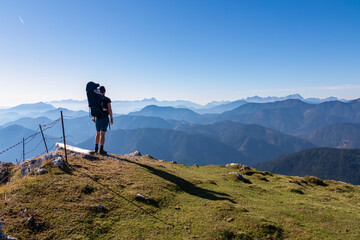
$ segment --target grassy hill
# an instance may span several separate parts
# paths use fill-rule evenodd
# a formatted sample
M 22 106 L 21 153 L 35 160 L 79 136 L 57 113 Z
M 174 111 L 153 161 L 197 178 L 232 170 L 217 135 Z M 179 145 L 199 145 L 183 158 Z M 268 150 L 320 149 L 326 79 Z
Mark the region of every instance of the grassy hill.
M 69 162 L 74 170 L 64 172 L 54 168 L 50 173 L 38 176 L 30 176 L 20 179 L 16 170 L 10 182 L 0 187 L 0 219 L 4 224 L 3 232 L 21 239 L 112 239 L 291 239 L 360 239 L 360 187 L 333 181 L 325 181 L 323 185 L 318 185 L 320 180 L 313 178 L 305 178 L 276 175 L 251 169 L 244 170 L 212 165 L 202 167 L 178 165 L 167 162 L 162 162 L 146 157 L 100 156 L 91 162 L 80 155 L 69 156 Z M 240 172 L 253 183 L 247 184 L 237 180 L 235 175 L 228 172 Z M 152 199 L 142 200 L 137 197 L 138 192 Z M 35 221 L 30 225 L 27 220 L 31 215 Z M 22 213 L 18 210 L 27 208 L 27 213 Z

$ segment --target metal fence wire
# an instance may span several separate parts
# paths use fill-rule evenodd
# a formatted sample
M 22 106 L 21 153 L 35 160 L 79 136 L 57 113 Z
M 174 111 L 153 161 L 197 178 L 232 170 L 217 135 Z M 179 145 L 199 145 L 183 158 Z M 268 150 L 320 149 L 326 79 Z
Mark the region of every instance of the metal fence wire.
M 45 147 L 48 140 L 63 140 L 68 136 L 54 137 L 44 137 L 44 132 L 56 126 L 59 122 L 63 120 L 63 118 L 61 117 L 52 122 L 47 124 L 39 124 L 39 129 L 36 130 L 36 132 L 24 138 L 20 141 L 13 145 L 8 147 L 7 148 L 0 151 L 0 155 L 5 153 L 9 151 L 22 144 L 23 146 L 23 150 L 21 155 L 19 159 L 20 160 L 16 159 L 16 162 L 21 162 L 25 161 L 25 156 L 30 154 L 34 152 L 38 149 L 41 144 L 45 144 Z M 35 139 L 39 134 L 43 135 L 42 139 L 30 150 L 29 151 L 25 151 L 25 146 L 27 145 Z M 42 155 L 54 149 L 55 147 L 55 142 L 52 146 L 44 151 L 38 155 Z M 62 116 L 62 111 L 61 112 L 61 116 Z

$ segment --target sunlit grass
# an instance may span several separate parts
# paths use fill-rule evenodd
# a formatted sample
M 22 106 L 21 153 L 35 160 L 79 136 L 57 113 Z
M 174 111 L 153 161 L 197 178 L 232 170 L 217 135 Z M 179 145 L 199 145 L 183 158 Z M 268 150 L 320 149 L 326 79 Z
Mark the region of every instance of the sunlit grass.
M 360 187 L 333 181 L 324 181 L 327 186 L 318 185 L 316 181 L 305 178 L 276 175 L 251 169 L 243 172 L 239 169 L 213 165 L 201 167 L 190 167 L 154 160 L 147 157 L 127 158 L 122 156 L 110 157 L 98 156 L 99 160 L 89 161 L 79 157 L 70 157 L 69 161 L 73 168 L 72 173 L 65 173 L 55 169 L 44 175 L 38 176 L 28 176 L 21 179 L 15 174 L 11 182 L 0 187 L 0 216 L 4 224 L 4 233 L 23 239 L 187 239 L 191 238 L 206 239 L 360 239 Z M 27 226 L 26 221 L 32 215 L 41 227 L 38 231 Z M 228 172 L 240 172 L 253 183 L 243 183 Z M 137 192 L 152 199 L 141 201 L 137 200 Z M 27 213 L 18 212 L 26 208 Z

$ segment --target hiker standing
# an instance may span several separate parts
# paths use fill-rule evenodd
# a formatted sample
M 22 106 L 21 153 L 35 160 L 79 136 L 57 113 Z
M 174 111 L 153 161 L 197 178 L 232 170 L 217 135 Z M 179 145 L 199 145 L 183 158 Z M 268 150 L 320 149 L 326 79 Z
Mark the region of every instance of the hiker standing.
M 94 117 L 93 119 L 96 125 L 96 131 L 97 131 L 95 139 L 95 153 L 98 152 L 99 148 L 99 141 L 100 143 L 100 149 L 99 153 L 102 154 L 107 154 L 107 151 L 104 150 L 105 136 L 109 122 L 112 126 L 113 122 L 113 117 L 110 98 L 106 97 L 105 94 L 106 90 L 104 86 L 100 86 L 99 91 L 100 89 L 100 95 L 101 93 L 104 97 L 100 102 L 100 106 L 102 113 L 102 117 Z M 109 120 L 109 114 L 110 116 L 110 123 Z

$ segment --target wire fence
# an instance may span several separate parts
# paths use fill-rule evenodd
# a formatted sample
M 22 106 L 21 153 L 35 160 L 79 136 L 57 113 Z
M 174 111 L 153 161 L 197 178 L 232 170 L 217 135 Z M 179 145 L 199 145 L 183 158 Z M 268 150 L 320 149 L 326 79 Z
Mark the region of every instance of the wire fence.
M 72 137 L 68 135 L 65 137 L 65 132 L 64 128 L 63 119 L 64 118 L 61 111 L 61 115 L 62 116 L 50 123 L 44 124 L 40 124 L 37 130 L 32 134 L 23 138 L 13 145 L 6 148 L 0 151 L 0 155 L 1 155 L 9 151 L 13 150 L 17 147 L 22 146 L 21 156 L 17 159 L 14 160 L 18 163 L 26 161 L 26 156 L 41 155 L 53 150 L 55 148 L 56 140 L 65 142 L 66 137 Z M 54 137 L 56 136 L 47 137 L 44 134 L 46 131 L 56 126 L 60 121 L 62 124 L 62 132 L 61 137 Z M 42 147 L 47 150 L 41 152 L 41 146 Z M 34 144 L 32 142 L 36 140 L 39 140 Z M 47 144 L 50 143 L 50 147 L 48 149 Z M 41 136 L 40 140 L 36 137 Z

